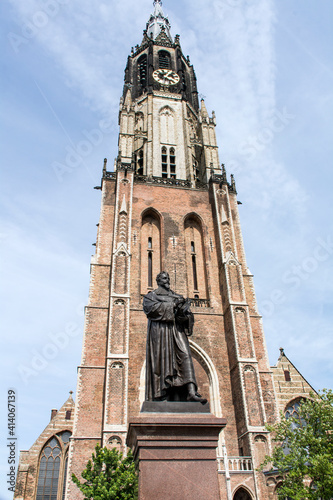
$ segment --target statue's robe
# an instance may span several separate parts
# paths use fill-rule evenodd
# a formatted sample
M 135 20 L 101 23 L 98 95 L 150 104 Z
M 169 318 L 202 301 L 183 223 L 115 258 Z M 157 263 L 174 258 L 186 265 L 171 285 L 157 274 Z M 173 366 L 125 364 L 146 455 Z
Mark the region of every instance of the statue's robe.
M 143 308 L 148 318 L 146 365 L 146 400 L 152 401 L 166 399 L 170 393 L 170 388 L 180 388 L 191 382 L 197 387 L 188 338 L 192 333 L 194 318 L 189 309 L 176 314 L 174 310 L 174 300 L 180 296 L 159 286 L 157 290 L 150 292 L 144 297 Z

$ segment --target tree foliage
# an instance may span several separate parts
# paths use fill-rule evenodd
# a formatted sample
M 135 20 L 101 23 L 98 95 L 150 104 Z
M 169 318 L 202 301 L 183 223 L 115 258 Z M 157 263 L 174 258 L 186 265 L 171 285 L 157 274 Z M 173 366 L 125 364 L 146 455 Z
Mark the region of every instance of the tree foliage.
M 130 451 L 124 459 L 122 454 L 115 448 L 112 449 L 102 448 L 97 444 L 95 451 L 81 475 L 85 481 L 81 483 L 74 473 L 71 478 L 85 496 L 84 500 L 136 500 L 138 493 L 138 479 L 132 454 Z
M 325 390 L 319 395 L 310 394 L 312 399 L 305 399 L 301 401 L 298 411 L 299 418 L 286 418 L 282 416 L 280 423 L 267 427 L 273 434 L 273 441 L 277 444 L 271 456 L 267 456 L 264 462 L 261 466 L 261 470 L 269 464 L 284 477 L 282 484 L 278 492 L 279 500 L 290 498 L 294 500 L 333 500 L 333 394 L 331 390 Z

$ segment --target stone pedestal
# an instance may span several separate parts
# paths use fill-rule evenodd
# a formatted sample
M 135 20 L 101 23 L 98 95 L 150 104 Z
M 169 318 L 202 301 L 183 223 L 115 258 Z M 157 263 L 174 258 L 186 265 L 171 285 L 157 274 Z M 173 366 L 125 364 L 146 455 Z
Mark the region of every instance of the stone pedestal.
M 218 481 L 216 453 L 219 433 L 226 425 L 226 419 L 217 418 L 209 413 L 164 413 L 143 413 L 129 424 L 127 443 L 132 450 L 139 466 L 139 500 L 220 500 Z

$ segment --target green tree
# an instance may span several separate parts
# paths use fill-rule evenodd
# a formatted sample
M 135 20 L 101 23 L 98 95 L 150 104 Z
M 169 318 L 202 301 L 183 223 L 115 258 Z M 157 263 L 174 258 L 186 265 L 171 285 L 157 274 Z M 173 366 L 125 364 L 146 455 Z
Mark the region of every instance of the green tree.
M 122 454 L 115 448 L 112 449 L 102 448 L 97 444 L 95 451 L 81 475 L 85 482 L 82 482 L 72 473 L 72 480 L 78 487 L 85 496 L 84 500 L 136 500 L 138 493 L 138 479 L 132 454 L 130 451 L 124 459 Z
M 294 500 L 333 500 L 333 394 L 331 390 L 324 390 L 320 395 L 311 394 L 311 399 L 305 399 L 301 401 L 297 412 L 299 418 L 286 418 L 282 415 L 281 422 L 272 426 L 267 426 L 268 430 L 274 433 L 273 441 L 277 443 L 271 456 L 267 456 L 260 468 L 262 470 L 269 464 L 283 475 L 284 479 L 278 493 L 279 500 L 284 500 L 289 497 Z

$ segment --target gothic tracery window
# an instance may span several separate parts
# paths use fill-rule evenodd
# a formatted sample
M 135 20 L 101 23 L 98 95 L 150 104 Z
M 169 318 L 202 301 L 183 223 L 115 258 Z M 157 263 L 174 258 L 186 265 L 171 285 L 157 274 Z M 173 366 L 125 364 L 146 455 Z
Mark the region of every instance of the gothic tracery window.
M 285 411 L 285 415 L 286 419 L 292 418 L 296 419 L 296 420 L 293 425 L 295 429 L 304 425 L 304 421 L 303 423 L 302 420 L 299 415 L 299 410 L 302 399 L 297 399 L 289 404 L 286 409 Z
M 68 454 L 67 455 L 68 450 L 69 440 L 71 435 L 71 431 L 64 431 L 52 437 L 46 444 L 42 450 L 40 457 L 36 500 L 63 500 L 65 497 Z

